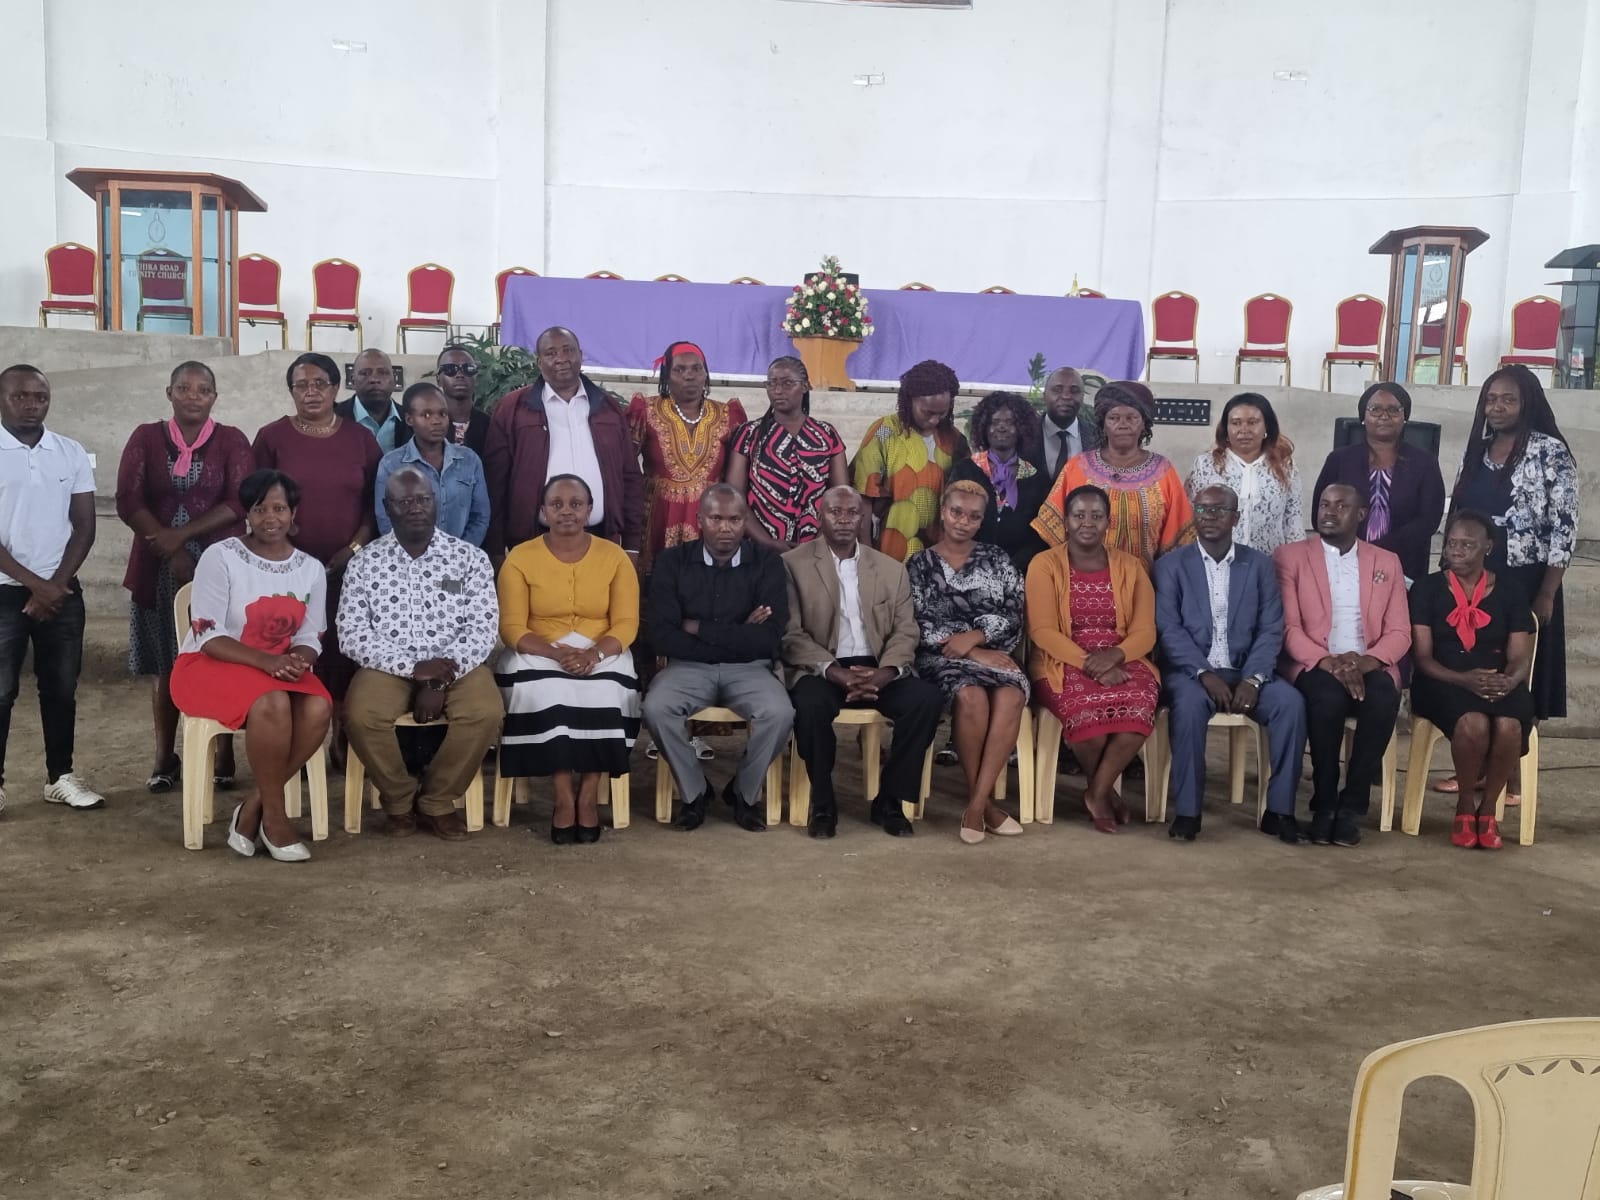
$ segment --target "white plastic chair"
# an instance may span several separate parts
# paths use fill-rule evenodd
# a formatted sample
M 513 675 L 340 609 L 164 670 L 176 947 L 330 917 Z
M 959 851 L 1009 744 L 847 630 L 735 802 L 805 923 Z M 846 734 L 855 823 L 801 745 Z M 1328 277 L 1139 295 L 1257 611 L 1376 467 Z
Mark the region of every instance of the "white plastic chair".
M 1359 1068 L 1352 1101 L 1343 1187 L 1303 1191 L 1298 1200 L 1389 1200 L 1390 1188 L 1432 1188 L 1453 1200 L 1596 1200 L 1600 1195 L 1600 1018 L 1528 1020 L 1473 1028 L 1391 1044 L 1370 1054 Z M 1392 1182 L 1404 1094 L 1411 1082 L 1437 1076 L 1459 1083 L 1473 1103 L 1475 1141 L 1469 1191 L 1453 1184 L 1398 1184 Z
M 767 768 L 765 787 L 766 822 L 770 826 L 778 824 L 782 818 L 782 806 L 784 763 L 785 756 L 781 748 Z M 657 762 L 655 777 L 655 798 L 656 818 L 661 824 L 671 823 L 673 798 L 677 793 L 677 786 L 664 755 Z M 731 709 L 722 707 L 706 707 L 690 715 L 686 720 L 703 722 L 748 725 L 748 720 Z
M 630 821 L 631 778 L 627 773 L 612 777 L 602 772 L 599 784 L 600 803 L 609 803 L 612 808 L 612 827 L 616 830 L 628 828 Z M 527 778 L 497 776 L 493 797 L 493 823 L 496 827 L 507 828 L 513 799 L 520 804 L 527 803 L 526 792 Z
M 185 848 L 195 850 L 203 849 L 204 825 L 214 821 L 214 793 L 215 737 L 236 733 L 215 720 L 179 713 L 182 768 L 183 835 Z M 326 751 L 320 746 L 308 761 L 305 770 L 309 785 L 313 834 L 313 841 L 327 840 L 329 830 Z M 190 624 L 191 582 L 178 589 L 174 603 L 175 626 L 180 643 Z M 301 779 L 298 771 L 285 787 L 286 814 L 291 818 L 300 818 L 303 808 Z
M 1021 819 L 1025 821 L 1034 818 L 1043 823 L 1053 823 L 1062 728 L 1060 721 L 1047 707 L 1040 706 L 1033 709 L 1037 726 L 1034 736 L 1032 757 L 1035 765 L 1034 778 L 1034 804 Z M 1139 753 L 1146 769 L 1145 792 L 1145 818 L 1147 822 L 1159 821 L 1164 815 L 1165 796 L 1163 788 L 1159 800 L 1161 812 L 1157 812 L 1157 789 L 1153 782 L 1155 777 L 1152 747 L 1148 738 Z
M 892 723 L 874 708 L 842 708 L 833 724 L 859 727 L 865 800 L 869 805 L 879 792 L 881 784 L 881 754 L 883 730 Z M 803 828 L 810 822 L 811 788 L 809 774 L 793 737 L 791 736 L 789 774 L 789 823 Z M 918 802 L 902 801 L 902 811 L 908 820 L 919 819 L 931 788 L 931 769 L 934 750 L 931 744 L 925 756 Z
M 1212 715 L 1207 728 L 1225 728 L 1229 731 L 1230 801 L 1239 806 L 1244 799 L 1245 763 L 1247 748 L 1253 737 L 1257 760 L 1257 823 L 1261 820 L 1266 811 L 1270 766 L 1270 754 L 1266 728 L 1246 715 L 1220 712 Z M 1169 707 L 1162 706 L 1155 714 L 1153 733 L 1147 744 L 1146 764 L 1156 794 L 1156 821 L 1165 821 L 1168 803 L 1172 757 L 1169 729 Z

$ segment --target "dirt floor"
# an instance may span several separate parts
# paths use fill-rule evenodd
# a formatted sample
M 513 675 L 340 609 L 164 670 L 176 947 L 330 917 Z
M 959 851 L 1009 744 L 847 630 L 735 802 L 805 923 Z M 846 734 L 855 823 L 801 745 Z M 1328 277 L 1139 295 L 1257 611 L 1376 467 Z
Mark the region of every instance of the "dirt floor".
M 1340 1176 L 1351 1086 L 1361 1057 L 1391 1040 L 1496 1020 L 1593 1013 L 1600 973 L 1594 951 L 1596 808 L 1586 790 L 1600 751 L 1590 742 L 1546 740 L 1538 846 L 1491 855 L 1448 846 L 1449 800 L 1432 801 L 1420 839 L 1371 831 L 1360 849 L 1284 848 L 1215 796 L 1199 843 L 1173 844 L 1160 827 L 1135 825 L 1112 841 L 1074 817 L 1076 786 L 1064 781 L 1057 824 L 970 848 L 956 840 L 955 769 L 940 769 L 929 817 L 912 840 L 889 840 L 866 822 L 852 745 L 841 751 L 844 812 L 838 839 L 816 843 L 788 826 L 751 836 L 719 815 L 693 836 L 655 825 L 641 756 L 632 827 L 591 847 L 552 847 L 546 796 L 461 845 L 334 833 L 303 867 L 233 857 L 215 823 L 200 854 L 182 850 L 178 798 L 147 796 L 147 705 L 134 685 L 95 685 L 81 698 L 79 771 L 110 795 L 107 809 L 84 814 L 44 805 L 32 689 L 18 703 L 0 845 L 0 1197 L 279 1197 L 1285 1197 Z M 1401 1152 L 1403 1176 L 1466 1178 L 1470 1110 L 1462 1096 L 1430 1083 L 1417 1087 Z M 1216 785 L 1224 741 L 1211 744 Z

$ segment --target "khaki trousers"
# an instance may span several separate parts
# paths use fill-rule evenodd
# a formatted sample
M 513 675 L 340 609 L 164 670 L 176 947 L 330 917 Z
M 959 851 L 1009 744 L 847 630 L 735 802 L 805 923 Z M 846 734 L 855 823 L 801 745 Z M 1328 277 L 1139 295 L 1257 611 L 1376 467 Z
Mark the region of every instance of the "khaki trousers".
M 387 814 L 403 815 L 415 809 L 428 816 L 449 815 L 481 767 L 487 748 L 497 741 L 505 712 L 491 670 L 481 665 L 455 681 L 447 690 L 443 719 L 448 723 L 444 741 L 419 780 L 407 771 L 394 720 L 412 711 L 417 684 L 413 681 L 363 667 L 351 681 L 345 700 L 345 725 L 350 744 L 366 768 Z

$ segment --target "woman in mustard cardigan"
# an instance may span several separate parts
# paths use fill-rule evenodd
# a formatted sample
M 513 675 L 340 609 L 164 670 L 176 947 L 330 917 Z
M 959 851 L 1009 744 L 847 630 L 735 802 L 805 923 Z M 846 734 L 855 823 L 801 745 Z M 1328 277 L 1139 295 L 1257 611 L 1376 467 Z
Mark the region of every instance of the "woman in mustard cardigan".
M 542 493 L 541 520 L 549 532 L 520 544 L 508 554 L 497 583 L 503 649 L 494 670 L 507 710 L 497 766 L 502 777 L 553 776 L 555 797 L 550 839 L 558 845 L 599 840 L 598 792 L 601 773 L 625 774 L 642 717 L 638 683 L 629 647 L 639 633 L 640 589 L 636 570 L 619 546 L 586 532 L 594 501 L 588 484 L 576 475 L 551 477 Z
M 1067 536 L 1063 548 L 1038 554 L 1029 567 L 1026 584 L 1027 620 L 1031 645 L 1029 668 L 1037 699 L 1060 720 L 1065 737 L 1089 779 L 1083 800 L 1097 831 L 1114 834 L 1128 819 L 1128 810 L 1113 786 L 1152 732 L 1160 679 L 1147 657 L 1157 643 L 1154 590 L 1139 558 L 1104 545 L 1111 512 L 1110 498 L 1098 486 L 1082 485 L 1067 495 L 1063 506 Z

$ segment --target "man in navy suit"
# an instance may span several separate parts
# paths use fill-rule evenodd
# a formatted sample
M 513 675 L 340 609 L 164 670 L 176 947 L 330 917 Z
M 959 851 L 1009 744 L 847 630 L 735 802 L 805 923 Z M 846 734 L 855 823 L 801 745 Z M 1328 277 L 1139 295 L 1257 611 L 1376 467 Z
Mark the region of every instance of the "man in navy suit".
M 1266 728 L 1270 755 L 1268 808 L 1259 828 L 1292 845 L 1303 840 L 1293 812 L 1306 736 L 1305 704 L 1297 688 L 1273 674 L 1284 636 L 1283 606 L 1272 559 L 1232 539 L 1238 516 L 1238 497 L 1229 487 L 1207 487 L 1194 498 L 1197 541 L 1160 557 L 1154 568 L 1159 639 L 1165 663 L 1164 688 L 1168 705 L 1172 759 L 1172 792 L 1177 813 L 1169 829 L 1170 837 L 1193 841 L 1201 829 L 1207 724 L 1216 711 L 1242 713 Z

